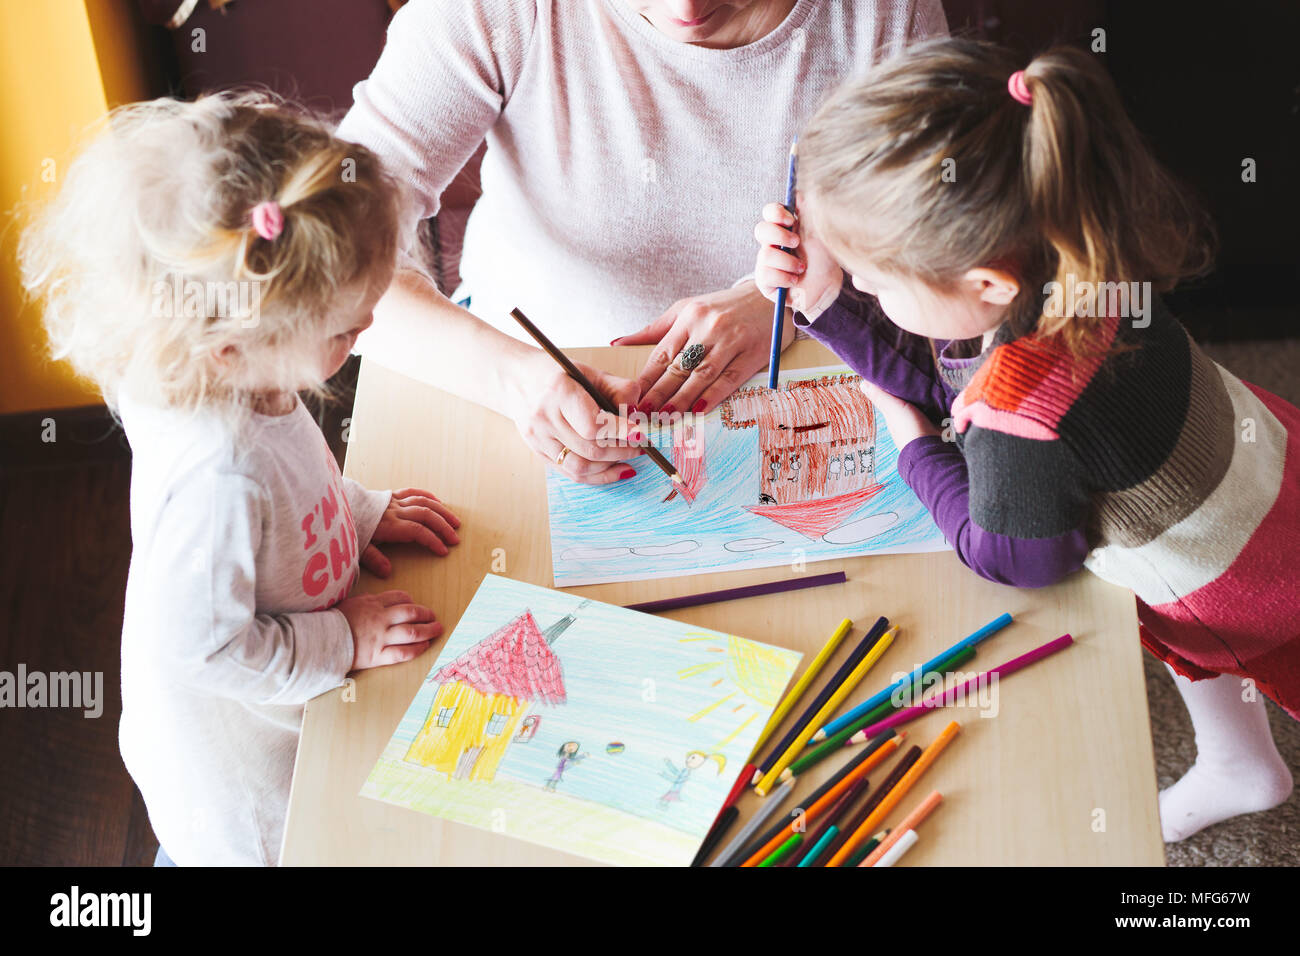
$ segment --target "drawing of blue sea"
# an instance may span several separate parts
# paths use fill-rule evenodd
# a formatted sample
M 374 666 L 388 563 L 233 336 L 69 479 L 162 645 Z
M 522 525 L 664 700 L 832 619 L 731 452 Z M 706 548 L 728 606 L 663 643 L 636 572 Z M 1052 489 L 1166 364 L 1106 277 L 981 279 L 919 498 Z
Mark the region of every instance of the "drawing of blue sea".
M 928 512 L 897 474 L 897 449 L 881 417 L 877 419 L 873 471 L 881 489 L 826 532 L 811 538 L 772 519 L 744 509 L 759 504 L 759 476 L 764 463 L 760 460 L 758 428 L 726 428 L 717 411 L 697 418 L 697 429 L 703 438 L 706 481 L 692 503 L 680 494 L 665 503 L 664 499 L 675 487 L 657 467 L 644 455 L 629 462 L 638 471 L 634 478 L 602 486 L 582 485 L 549 468 L 547 476 L 554 582 L 558 587 L 786 565 L 881 553 L 935 551 L 948 547 Z M 782 372 L 781 383 L 852 373 L 846 366 Z M 650 429 L 652 442 L 672 460 L 670 428 Z
M 426 680 L 402 719 L 385 754 L 396 755 L 415 783 L 383 790 L 374 784 L 394 774 L 378 765 L 363 793 L 478 825 L 504 797 L 493 789 L 530 788 L 523 810 L 512 810 L 507 833 L 607 859 L 599 842 L 618 842 L 619 831 L 667 827 L 689 836 L 680 849 L 687 857 L 708 829 L 799 662 L 798 653 L 488 574 L 428 673 L 439 681 Z M 466 763 L 481 759 L 483 737 L 473 735 L 514 705 L 497 697 L 476 715 L 465 734 L 456 724 L 471 711 L 461 696 L 463 714 L 447 706 L 450 683 L 473 685 L 468 696 L 501 692 L 501 680 L 533 680 L 538 700 L 513 698 L 520 708 L 494 725 L 508 737 L 494 767 L 471 775 Z M 492 639 L 528 611 L 532 620 L 513 642 L 518 661 L 491 652 Z M 628 815 L 621 824 L 607 825 L 599 838 L 568 839 L 606 809 Z M 420 750 L 422 736 L 440 747 L 459 733 L 447 764 L 439 765 L 434 749 Z M 561 752 L 572 741 L 571 756 L 556 779 Z M 465 799 L 479 804 L 473 813 L 462 808 Z

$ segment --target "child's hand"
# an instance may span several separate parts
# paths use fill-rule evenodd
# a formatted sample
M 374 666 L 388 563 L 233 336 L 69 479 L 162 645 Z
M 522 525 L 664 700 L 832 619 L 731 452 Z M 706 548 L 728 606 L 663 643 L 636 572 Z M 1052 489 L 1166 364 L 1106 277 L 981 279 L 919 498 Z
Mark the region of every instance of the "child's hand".
M 371 543 L 361 555 L 360 562 L 364 568 L 379 577 L 387 577 L 391 572 L 391 561 L 374 545 L 381 542 L 402 543 L 417 542 L 439 556 L 448 556 L 450 546 L 460 542 L 454 529 L 459 527 L 459 519 L 430 492 L 417 489 L 404 489 L 394 492 L 371 539 Z
M 769 203 L 763 209 L 763 220 L 755 226 L 754 235 L 761 245 L 755 266 L 755 282 L 760 292 L 774 302 L 781 287 L 789 289 L 789 304 L 796 311 L 805 313 L 825 308 L 839 293 L 843 280 L 843 271 L 826 249 L 815 238 L 800 236 L 797 217 L 780 203 Z M 789 248 L 792 252 L 784 252 L 780 247 Z
M 939 430 L 918 407 L 895 396 L 863 378 L 860 387 L 885 418 L 887 426 L 897 448 L 900 452 L 909 443 L 919 437 L 941 434 Z
M 410 595 L 403 591 L 391 590 L 376 594 L 355 595 L 335 605 L 347 619 L 354 639 L 354 657 L 350 670 L 358 670 L 407 661 L 421 654 L 431 646 L 431 642 L 442 635 L 443 626 L 437 622 L 433 611 L 427 607 L 413 603 Z

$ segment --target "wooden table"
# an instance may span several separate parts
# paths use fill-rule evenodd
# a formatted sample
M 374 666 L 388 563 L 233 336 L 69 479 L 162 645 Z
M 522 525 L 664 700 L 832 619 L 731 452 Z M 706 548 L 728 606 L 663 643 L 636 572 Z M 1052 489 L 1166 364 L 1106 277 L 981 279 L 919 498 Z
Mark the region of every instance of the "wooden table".
M 853 641 L 882 613 L 900 626 L 899 638 L 851 702 L 866 699 L 893 673 L 912 668 L 1005 610 L 1017 621 L 982 646 L 976 665 L 983 670 L 1068 631 L 1078 644 L 1001 683 L 996 716 L 985 717 L 973 706 L 936 712 L 908 725 L 909 741 L 927 745 L 951 718 L 962 722 L 962 732 L 886 822 L 895 823 L 930 790 L 941 790 L 945 802 L 925 825 L 906 865 L 983 864 L 1163 865 L 1154 765 L 1133 596 L 1084 572 L 1046 590 L 1016 590 L 984 581 L 947 553 L 879 556 L 808 565 L 810 574 L 843 568 L 848 584 L 677 611 L 678 620 L 804 651 L 808 661 L 843 617 L 854 619 Z M 367 591 L 399 587 L 435 609 L 449 634 L 487 571 L 550 587 L 552 583 L 543 463 L 523 446 L 511 422 L 469 403 L 366 362 L 361 369 L 345 473 L 373 488 L 425 487 L 439 495 L 462 519 L 461 543 L 446 560 L 409 548 L 389 548 L 395 571 L 386 582 L 365 575 L 359 587 Z M 282 864 L 582 865 L 582 858 L 358 796 L 358 792 L 438 653 L 438 646 L 410 663 L 361 672 L 351 686 L 320 696 L 307 705 L 282 852 Z M 790 569 L 766 569 L 574 588 L 574 592 L 605 602 L 623 604 L 786 577 Z M 641 366 L 646 349 L 575 349 L 575 359 L 627 376 Z M 800 341 L 785 354 L 787 369 L 832 364 L 834 358 L 816 343 Z M 841 762 L 828 759 L 802 779 L 795 795 L 811 793 Z M 744 819 L 758 803 L 751 791 L 740 802 Z

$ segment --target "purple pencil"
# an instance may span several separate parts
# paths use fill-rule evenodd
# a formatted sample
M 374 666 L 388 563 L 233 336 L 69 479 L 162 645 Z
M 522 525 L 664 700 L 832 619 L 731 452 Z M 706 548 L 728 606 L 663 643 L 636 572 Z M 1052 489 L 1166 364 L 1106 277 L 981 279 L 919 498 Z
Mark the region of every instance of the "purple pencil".
M 912 720 L 933 709 L 950 704 L 960 695 L 964 695 L 967 690 L 982 680 L 988 681 L 993 675 L 1000 679 L 1052 654 L 1073 643 L 1072 636 L 1066 634 L 999 666 L 977 675 L 939 695 L 933 696 L 919 703 L 899 711 L 859 731 L 846 741 L 845 746 L 861 742 L 889 729 Z
M 700 605 L 784 592 L 847 582 L 847 575 L 843 571 L 811 576 L 804 575 L 794 578 L 753 585 L 623 606 L 628 609 L 649 613 L 662 612 Z

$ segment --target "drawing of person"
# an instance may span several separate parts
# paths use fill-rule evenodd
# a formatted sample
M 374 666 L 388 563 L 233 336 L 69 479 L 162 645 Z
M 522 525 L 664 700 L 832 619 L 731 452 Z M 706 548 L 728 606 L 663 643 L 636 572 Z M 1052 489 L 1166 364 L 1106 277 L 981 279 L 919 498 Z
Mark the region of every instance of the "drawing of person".
M 691 774 L 708 760 L 714 760 L 717 764 L 717 772 L 720 776 L 725 767 L 726 759 L 722 754 L 707 754 L 701 751 L 696 750 L 687 752 L 684 762 L 684 767 L 680 770 L 668 759 L 664 759 L 665 769 L 660 771 L 660 775 L 671 782 L 670 788 L 658 800 L 659 808 L 665 809 L 675 802 L 681 802 L 681 791 Z
M 798 453 L 790 454 L 790 463 L 791 477 L 787 480 L 797 482 L 799 477 L 799 473 L 802 466 L 801 456 Z
M 845 454 L 843 458 L 843 474 L 846 476 L 853 475 L 856 470 L 855 461 L 856 463 L 855 454 L 851 451 Z
M 567 741 L 558 748 L 557 753 L 559 761 L 553 774 L 544 784 L 544 789 L 554 792 L 561 781 L 565 770 L 571 765 L 576 764 L 590 756 L 587 752 L 578 753 L 580 745 L 577 741 Z
M 832 456 L 828 462 L 828 469 L 827 476 L 829 480 L 833 480 L 839 477 L 841 465 L 840 456 Z
M 871 474 L 874 470 L 873 453 L 873 449 L 865 449 L 858 452 L 859 457 L 860 471 L 864 474 Z
M 780 471 L 780 461 L 778 456 L 773 455 L 769 462 L 769 469 L 771 473 L 770 481 L 774 483 L 778 480 Z

